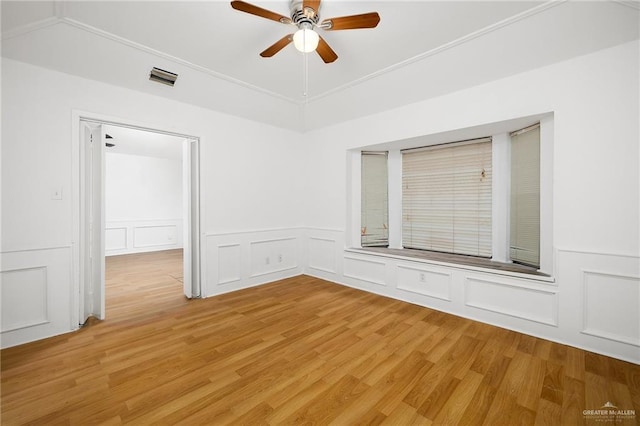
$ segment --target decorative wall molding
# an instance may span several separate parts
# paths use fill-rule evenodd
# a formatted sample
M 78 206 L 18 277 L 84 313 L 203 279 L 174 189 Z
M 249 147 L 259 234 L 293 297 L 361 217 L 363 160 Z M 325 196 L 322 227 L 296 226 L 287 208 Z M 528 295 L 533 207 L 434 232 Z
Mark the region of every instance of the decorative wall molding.
M 107 227 L 105 230 L 105 251 L 123 250 L 127 250 L 128 232 L 128 227 L 115 227 L 111 228 Z
M 177 225 L 144 225 L 142 226 L 137 226 L 133 228 L 134 232 L 133 238 L 134 240 L 133 246 L 136 248 L 142 248 L 166 246 L 166 240 L 173 242 L 177 240 Z
M 583 294 L 583 324 L 582 333 L 640 347 L 640 277 L 615 273 L 583 270 L 582 274 Z
M 242 261 L 241 244 L 223 244 L 218 246 L 218 285 L 222 285 L 229 284 L 241 281 L 242 277 L 242 270 L 241 272 Z
M 48 246 L 28 248 L 20 248 L 5 250 L 0 252 L 0 255 L 5 255 L 23 253 L 42 252 L 46 251 L 63 250 L 70 250 L 72 247 L 72 245 L 63 245 L 61 246 Z
M 183 223 L 182 219 L 150 219 L 148 220 L 114 221 L 107 222 L 105 232 L 105 252 L 107 256 L 173 249 L 178 249 L 183 247 Z
M 408 66 L 414 63 L 439 54 L 510 25 L 562 4 L 569 0 L 558 0 L 556 1 L 548 1 L 530 9 L 483 28 L 454 40 L 419 54 L 413 57 L 399 62 L 365 76 L 359 78 L 309 98 L 309 103 L 335 94 L 351 88 L 365 82 Z
M 56 15 L 38 22 L 25 25 L 7 32 L 2 35 L 3 40 L 17 37 L 55 25 L 66 25 L 77 29 L 163 59 L 227 82 L 279 99 L 283 100 L 301 107 L 307 102 L 313 102 L 328 97 L 413 64 L 442 53 L 525 19 L 560 5 L 569 0 L 555 0 L 545 2 L 530 9 L 507 18 L 449 42 L 374 72 L 318 94 L 304 101 L 292 98 L 196 64 L 158 50 L 65 16 L 64 8 L 60 7 L 55 10 Z M 622 5 L 635 8 L 633 2 L 622 0 L 613 0 Z
M 49 322 L 47 266 L 35 266 L 26 268 L 12 269 L 0 271 L 0 279 L 2 296 L 1 329 L 2 333 L 45 324 Z
M 604 252 L 593 250 L 562 248 L 556 252 L 557 273 L 561 302 L 559 316 L 564 342 L 595 352 L 636 363 L 640 363 L 640 277 L 640 256 L 627 253 Z
M 602 252 L 602 251 L 583 249 L 574 249 L 560 248 L 556 250 L 558 254 L 566 254 L 589 255 L 593 255 L 601 257 L 625 258 L 636 259 L 640 259 L 640 254 L 624 253 Z
M 543 289 L 538 287 L 526 286 L 487 279 L 467 276 L 465 280 L 465 305 L 471 307 L 485 310 L 517 318 L 554 326 L 558 326 L 558 307 L 557 290 Z
M 270 235 L 281 235 L 281 233 L 298 234 L 302 231 L 306 229 L 302 227 L 294 227 L 290 228 L 269 228 L 241 230 L 236 231 L 220 232 L 210 232 L 205 234 L 206 237 L 211 238 L 222 238 L 227 237 L 238 238 L 244 235 L 263 235 L 261 236 Z
M 276 273 L 289 271 L 298 268 L 298 262 L 295 258 L 295 252 L 297 243 L 297 239 L 294 235 L 274 238 L 251 240 L 249 244 L 250 249 L 251 269 L 250 277 L 254 278 Z
M 302 101 L 296 100 L 216 71 L 193 63 L 150 47 L 119 36 L 65 16 L 58 14 L 58 16 L 53 16 L 34 23 L 27 24 L 2 34 L 2 40 L 6 40 L 28 34 L 55 25 L 66 25 L 77 29 L 100 37 L 157 57 L 183 66 L 210 76 L 280 99 L 298 105 L 302 105 Z
M 333 274 L 337 274 L 336 261 L 336 240 L 333 238 L 310 236 L 308 244 L 308 268 Z
M 382 261 L 370 259 L 363 257 L 344 256 L 344 276 L 350 278 L 371 283 L 381 286 L 386 286 L 386 263 Z
M 343 251 L 347 253 L 362 254 L 369 257 L 376 257 L 384 259 L 394 260 L 426 265 L 434 267 L 440 267 L 453 270 L 463 270 L 470 272 L 486 273 L 495 276 L 503 276 L 507 278 L 520 279 L 527 281 L 534 280 L 543 283 L 554 285 L 556 278 L 545 275 L 537 275 L 515 272 L 499 269 L 493 269 L 463 264 L 450 263 L 423 258 L 412 257 L 380 252 L 372 252 L 357 248 L 347 248 Z
M 73 296 L 69 285 L 72 274 L 71 247 L 59 247 L 57 248 L 34 249 L 3 252 L 0 261 L 1 306 L 0 307 L 2 320 L 1 341 L 2 349 L 68 332 L 77 328 L 77 324 L 71 324 L 71 313 Z
M 206 263 L 207 281 L 203 286 L 203 297 L 207 297 L 254 286 L 289 277 L 302 274 L 304 255 L 302 248 L 302 238 L 303 230 L 299 228 L 286 228 L 255 231 L 255 232 L 246 231 L 235 233 L 208 234 L 203 249 L 203 258 Z
M 406 291 L 451 302 L 451 293 L 452 277 L 451 272 L 447 272 L 428 268 L 400 264 L 396 265 L 398 278 L 397 283 L 397 288 Z

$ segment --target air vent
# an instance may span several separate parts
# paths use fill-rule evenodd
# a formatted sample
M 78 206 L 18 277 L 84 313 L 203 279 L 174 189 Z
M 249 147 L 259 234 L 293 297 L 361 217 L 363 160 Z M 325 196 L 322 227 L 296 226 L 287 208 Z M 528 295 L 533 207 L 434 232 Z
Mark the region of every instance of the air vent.
M 154 67 L 151 71 L 149 77 L 150 80 L 162 83 L 170 86 L 174 86 L 175 82 L 177 79 L 178 75 L 174 73 Z

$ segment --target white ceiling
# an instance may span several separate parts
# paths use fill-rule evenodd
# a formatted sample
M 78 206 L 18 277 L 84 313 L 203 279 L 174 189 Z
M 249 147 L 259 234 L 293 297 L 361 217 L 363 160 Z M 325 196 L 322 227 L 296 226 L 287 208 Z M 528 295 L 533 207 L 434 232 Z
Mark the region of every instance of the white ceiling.
M 111 125 L 103 125 L 104 132 L 112 138 L 105 138 L 105 142 L 113 143 L 115 146 L 106 148 L 107 153 L 134 155 L 169 159 L 178 161 L 182 159 L 182 151 L 184 138 L 137 129 Z
M 6 57 L 283 127 L 303 131 L 374 113 L 486 82 L 639 38 L 639 3 L 635 1 L 395 1 L 385 2 L 322 0 L 320 19 L 376 11 L 382 16 L 377 29 L 320 32 L 339 57 L 335 63 L 325 65 L 315 53 L 308 55 L 308 97 L 303 96 L 305 85 L 305 56 L 290 45 L 271 58 L 261 58 L 258 53 L 293 30 L 289 26 L 234 10 L 227 1 L 2 1 L 2 55 Z M 178 81 L 173 88 L 148 81 L 148 72 L 154 66 L 178 73 Z M 276 2 L 249 1 L 253 4 L 288 16 L 289 0 Z

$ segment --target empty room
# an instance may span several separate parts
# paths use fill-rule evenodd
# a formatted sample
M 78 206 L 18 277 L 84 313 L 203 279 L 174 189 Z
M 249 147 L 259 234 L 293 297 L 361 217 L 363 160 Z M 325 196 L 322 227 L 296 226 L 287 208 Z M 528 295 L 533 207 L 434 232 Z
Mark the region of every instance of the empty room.
M 1 35 L 0 420 L 3 425 L 114 424 L 257 425 L 261 424 L 516 425 L 638 424 L 640 417 L 640 2 L 632 0 L 470 1 L 351 1 L 347 0 L 217 1 L 1 1 Z

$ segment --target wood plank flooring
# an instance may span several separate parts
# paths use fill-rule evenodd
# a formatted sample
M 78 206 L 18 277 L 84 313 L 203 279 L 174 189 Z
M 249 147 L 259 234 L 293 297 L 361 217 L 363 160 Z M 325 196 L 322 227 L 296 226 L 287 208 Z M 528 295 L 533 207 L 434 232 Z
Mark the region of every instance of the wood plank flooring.
M 1 351 L 2 425 L 98 424 L 271 425 L 287 424 L 484 425 L 558 425 L 603 424 L 583 415 L 583 410 L 598 409 L 609 401 L 622 410 L 633 410 L 640 415 L 640 366 L 312 278 L 301 276 L 208 299 L 187 301 L 182 295 L 180 250 L 108 258 L 107 318 L 73 333 Z M 617 424 L 636 424 L 637 418 L 618 418 Z

